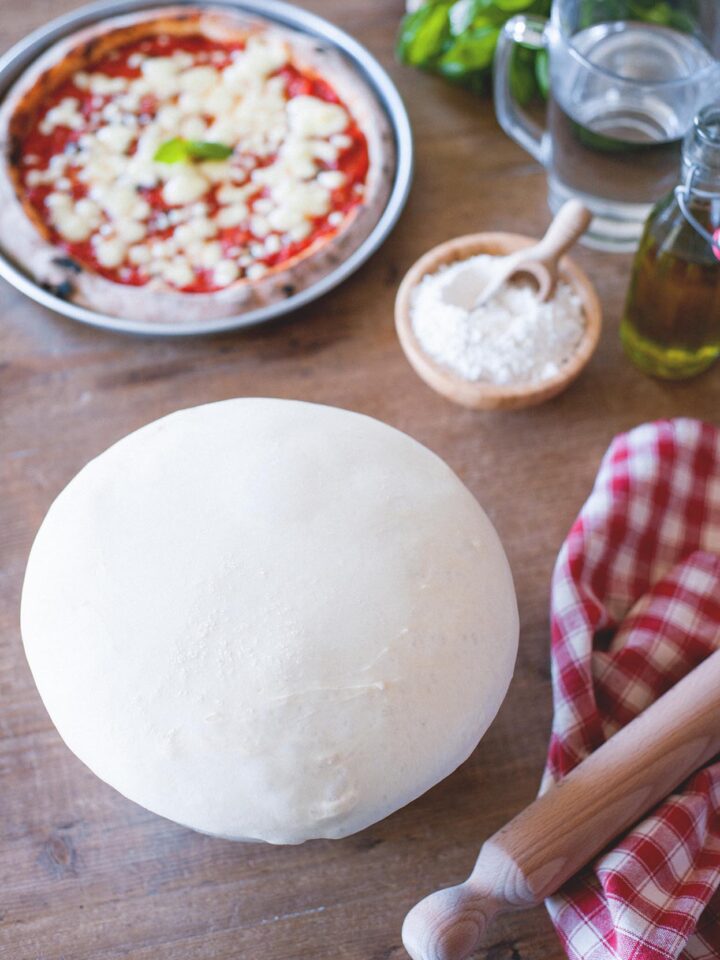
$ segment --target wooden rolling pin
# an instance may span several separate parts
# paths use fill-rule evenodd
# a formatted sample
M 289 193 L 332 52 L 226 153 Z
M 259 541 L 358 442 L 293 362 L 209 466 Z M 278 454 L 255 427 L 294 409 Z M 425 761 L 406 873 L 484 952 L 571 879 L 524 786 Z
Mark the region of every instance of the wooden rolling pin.
M 472 873 L 464 883 L 432 894 L 415 906 L 406 917 L 402 933 L 404 945 L 413 960 L 464 960 L 477 948 L 495 914 L 534 907 L 556 891 L 613 840 L 631 826 L 720 751 L 720 653 L 719 649 L 573 770 L 484 843 Z

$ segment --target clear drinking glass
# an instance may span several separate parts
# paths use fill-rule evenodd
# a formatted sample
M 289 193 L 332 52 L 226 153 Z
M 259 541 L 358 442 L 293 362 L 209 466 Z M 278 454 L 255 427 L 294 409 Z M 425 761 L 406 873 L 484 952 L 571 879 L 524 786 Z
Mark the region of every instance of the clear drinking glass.
M 577 197 L 593 212 L 593 221 L 583 240 L 587 245 L 606 250 L 633 250 L 654 203 L 673 186 L 679 164 L 682 141 L 702 105 L 720 100 L 720 0 L 554 0 L 551 19 L 519 15 L 508 21 L 500 37 L 495 62 L 495 103 L 498 120 L 506 132 L 547 168 L 549 203 L 553 213 L 570 197 Z M 510 90 L 509 71 L 514 43 L 548 51 L 549 62 L 549 97 L 546 129 L 541 128 L 515 101 Z

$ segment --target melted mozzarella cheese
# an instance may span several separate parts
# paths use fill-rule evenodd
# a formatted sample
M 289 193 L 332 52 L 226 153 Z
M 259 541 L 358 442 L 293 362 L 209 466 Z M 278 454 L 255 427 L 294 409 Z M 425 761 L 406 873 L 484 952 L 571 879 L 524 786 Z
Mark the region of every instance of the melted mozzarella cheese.
M 190 165 L 183 165 L 180 169 L 173 173 L 166 182 L 163 189 L 163 198 L 168 205 L 183 205 L 191 203 L 197 200 L 207 192 L 209 186 L 208 182 L 196 168 Z
M 243 203 L 234 203 L 220 208 L 217 215 L 217 223 L 222 228 L 228 228 L 238 226 L 248 219 L 248 207 Z
M 348 127 L 349 119 L 347 112 L 338 104 L 325 101 L 315 97 L 305 95 L 293 98 L 286 105 L 292 131 L 302 136 L 309 137 L 327 137 L 331 135 L 340 133 Z
M 317 176 L 317 183 L 330 190 L 333 190 L 342 187 L 346 181 L 346 175 L 340 171 L 331 170 L 327 171 L 321 171 Z
M 130 125 L 116 124 L 112 124 L 99 128 L 96 135 L 98 141 L 107 147 L 112 153 L 124 154 L 136 138 L 136 132 Z
M 94 229 L 100 226 L 102 222 L 102 215 L 99 206 L 92 200 L 88 198 L 81 198 L 74 204 L 75 213 L 88 223 Z
M 258 36 L 249 38 L 244 50 L 234 53 L 232 62 L 223 72 L 223 81 L 229 89 L 242 93 L 246 88 L 248 84 L 256 84 L 282 67 L 287 61 L 287 49 L 283 43 Z
M 271 234 L 265 239 L 264 248 L 266 255 L 272 255 L 278 253 L 281 248 L 281 242 L 280 237 L 276 234 Z
M 203 117 L 196 115 L 192 115 L 183 119 L 180 124 L 180 134 L 184 139 L 201 141 L 206 139 L 207 131 L 207 125 Z
M 315 181 L 297 183 L 281 182 L 273 186 L 272 193 L 277 202 L 277 206 L 267 217 L 272 228 L 278 231 L 291 231 L 304 225 L 310 219 L 322 216 L 328 213 L 330 205 L 329 191 Z
M 218 72 L 213 66 L 195 66 L 183 72 L 179 78 L 179 87 L 181 91 L 185 91 L 200 94 L 206 93 L 218 85 L 220 77 Z
M 235 103 L 235 98 L 232 93 L 220 83 L 214 86 L 205 92 L 203 104 L 205 112 L 210 116 L 221 117 L 231 112 Z
M 141 64 L 140 68 L 145 84 L 134 83 L 135 87 L 160 97 L 169 97 L 177 93 L 179 89 L 179 75 L 181 67 L 176 57 L 149 57 Z
M 152 259 L 152 255 L 149 246 L 146 244 L 141 244 L 130 247 L 128 254 L 128 258 L 133 265 L 144 266 L 149 264 Z
M 155 124 L 165 131 L 172 132 L 178 130 L 183 118 L 183 113 L 175 103 L 168 103 L 160 107 L 155 116 Z
M 193 283 L 195 276 L 194 271 L 187 259 L 178 256 L 173 258 L 162 271 L 163 278 L 170 283 L 180 288 L 188 286 Z
M 239 267 L 234 261 L 227 259 L 222 259 L 215 267 L 213 271 L 213 279 L 215 284 L 220 287 L 224 287 L 228 286 L 238 278 L 239 274 Z
M 130 84 L 127 78 L 118 76 L 108 76 L 101 73 L 92 73 L 88 79 L 88 88 L 91 93 L 98 96 L 105 96 L 125 92 Z
M 312 152 L 313 157 L 328 164 L 333 163 L 338 159 L 338 149 L 330 141 L 319 139 L 311 139 L 308 144 L 309 148 Z
M 61 100 L 59 104 L 49 110 L 40 124 L 40 132 L 47 135 L 51 133 L 56 127 L 64 127 L 74 130 L 81 130 L 85 126 L 86 121 L 80 109 L 80 102 L 76 98 L 66 97 Z
M 219 203 L 224 204 L 230 204 L 244 202 L 258 188 L 253 184 L 249 184 L 242 186 L 238 186 L 228 183 L 218 188 L 216 195 Z
M 143 220 L 150 216 L 151 208 L 147 201 L 138 194 L 137 190 L 133 185 L 121 182 L 116 182 L 106 185 L 91 186 L 90 193 L 91 197 L 97 201 L 113 221 L 119 221 L 125 218 Z
M 330 137 L 330 143 L 335 147 L 339 149 L 346 149 L 352 146 L 352 138 L 344 134 L 335 134 Z
M 173 232 L 173 238 L 180 245 L 188 245 L 194 241 L 206 239 L 214 237 L 217 233 L 217 226 L 213 221 L 206 217 L 201 216 L 192 219 L 176 227 Z
M 84 205 L 79 210 L 70 194 L 59 192 L 52 192 L 45 198 L 45 203 L 48 209 L 51 223 L 62 237 L 70 242 L 81 242 L 87 240 L 100 223 L 95 206 Z
M 194 250 L 190 245 L 187 249 L 192 252 L 197 260 L 203 268 L 211 268 L 217 266 L 223 258 L 223 252 L 222 245 L 217 241 L 211 241 L 209 242 L 197 242 L 197 246 Z
M 124 262 L 127 252 L 127 247 L 118 237 L 106 239 L 95 237 L 93 243 L 94 251 L 98 261 L 103 266 L 110 269 L 118 267 Z
M 143 239 L 147 236 L 147 228 L 144 223 L 134 220 L 119 220 L 115 228 L 118 237 L 125 242 L 130 244 L 135 243 Z
M 267 272 L 267 268 L 261 264 L 252 264 L 247 269 L 247 275 L 250 280 L 254 280 L 261 279 Z
M 226 161 L 219 161 L 207 162 L 196 164 L 199 170 L 209 183 L 214 184 L 221 184 L 228 183 L 236 179 L 237 172 L 231 163 Z

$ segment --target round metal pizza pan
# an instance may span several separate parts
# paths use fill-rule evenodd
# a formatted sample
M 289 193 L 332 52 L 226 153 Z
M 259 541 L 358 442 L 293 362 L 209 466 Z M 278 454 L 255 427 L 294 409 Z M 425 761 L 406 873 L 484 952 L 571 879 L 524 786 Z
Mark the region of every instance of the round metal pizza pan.
M 249 13 L 322 39 L 341 51 L 367 83 L 386 112 L 394 134 L 396 150 L 395 170 L 390 196 L 374 227 L 363 243 L 329 274 L 280 302 L 227 317 L 197 323 L 165 322 L 154 324 L 105 314 L 66 301 L 43 288 L 13 262 L 7 252 L 0 248 L 0 275 L 20 291 L 44 307 L 85 324 L 128 333 L 158 336 L 183 336 L 208 334 L 258 324 L 288 313 L 315 300 L 342 282 L 360 267 L 379 247 L 395 225 L 408 197 L 413 171 L 413 148 L 410 124 L 400 95 L 387 73 L 363 46 L 345 32 L 319 16 L 281 0 L 123 0 L 101 0 L 73 11 L 44 25 L 19 42 L 0 58 L 0 100 L 23 70 L 50 45 L 88 25 L 121 14 L 153 8 L 178 5 L 224 7 Z

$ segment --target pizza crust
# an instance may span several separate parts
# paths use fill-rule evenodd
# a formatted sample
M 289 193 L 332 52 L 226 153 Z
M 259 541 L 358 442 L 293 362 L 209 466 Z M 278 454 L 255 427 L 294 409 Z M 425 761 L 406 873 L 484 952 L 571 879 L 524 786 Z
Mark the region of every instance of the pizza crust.
M 0 107 L 0 242 L 5 254 L 41 285 L 62 298 L 109 315 L 160 326 L 164 323 L 195 325 L 205 319 L 217 319 L 255 310 L 285 299 L 325 278 L 353 253 L 370 234 L 386 204 L 391 190 L 396 158 L 394 138 L 387 114 L 369 87 L 344 56 L 328 43 L 273 23 L 224 9 L 168 7 L 119 16 L 87 28 L 53 45 L 19 78 Z M 70 75 L 115 48 L 154 33 L 201 34 L 220 40 L 267 31 L 291 44 L 293 63 L 317 72 L 333 86 L 367 139 L 369 164 L 363 201 L 332 239 L 319 237 L 293 260 L 273 268 L 260 280 L 241 279 L 224 289 L 207 293 L 184 293 L 156 279 L 141 287 L 114 282 L 70 260 L 65 250 L 50 240 L 46 226 L 22 198 L 23 189 L 17 170 L 19 143 L 42 98 Z

